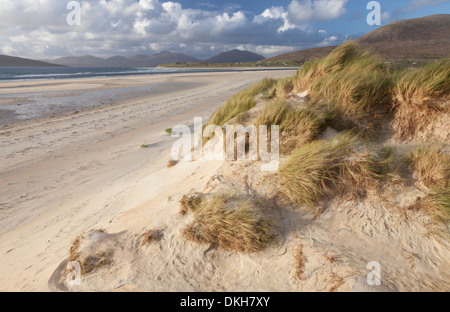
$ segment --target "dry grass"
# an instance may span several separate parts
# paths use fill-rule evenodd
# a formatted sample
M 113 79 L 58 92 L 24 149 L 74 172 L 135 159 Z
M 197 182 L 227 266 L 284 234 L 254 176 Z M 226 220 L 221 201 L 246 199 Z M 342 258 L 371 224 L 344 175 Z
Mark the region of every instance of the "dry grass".
M 449 185 L 450 177 L 450 155 L 443 152 L 440 148 L 434 147 L 428 148 L 420 148 L 415 150 L 407 155 L 407 162 L 412 170 L 415 172 L 419 180 L 422 181 L 425 186 L 430 187 L 434 186 L 445 187 Z
M 326 192 L 328 192 L 327 181 L 329 179 L 327 169 L 329 162 L 328 145 L 326 141 L 314 141 L 303 146 L 295 150 L 286 162 L 280 167 L 279 172 L 280 184 L 283 192 L 295 203 L 305 204 L 309 207 L 312 208 L 322 195 Z
M 259 94 L 266 92 L 275 84 L 275 80 L 269 78 L 265 78 L 259 82 L 240 92 L 234 95 L 222 106 L 213 114 L 210 120 L 209 124 L 214 125 L 223 126 L 227 122 L 236 116 L 253 108 L 256 104 L 254 97 Z
M 450 223 L 450 186 L 444 187 L 439 187 L 433 186 L 429 191 L 424 198 L 421 198 L 408 208 L 418 211 L 422 211 L 437 221 L 446 224 Z
M 112 256 L 112 252 L 100 252 L 94 255 L 89 255 L 84 258 L 81 263 L 81 267 L 82 271 L 84 274 L 88 274 L 103 266 L 109 265 L 113 263 Z
M 450 104 L 449 100 L 450 84 L 450 59 L 446 59 L 439 62 L 431 64 L 419 69 L 410 69 L 399 72 L 395 76 L 396 84 L 393 93 L 394 104 L 396 109 L 393 123 L 393 127 L 397 137 L 404 140 L 413 138 L 415 134 L 425 129 L 427 125 L 433 122 L 437 116 L 443 113 L 450 113 Z
M 98 252 L 97 254 L 84 256 L 80 255 L 80 249 L 81 243 L 84 238 L 84 233 L 76 238 L 72 243 L 70 249 L 69 262 L 76 262 L 80 263 L 81 271 L 84 275 L 90 273 L 103 266 L 111 264 L 114 262 L 112 258 L 113 255 L 111 251 L 105 252 Z M 95 231 L 106 233 L 105 229 L 99 229 Z
M 183 233 L 186 238 L 196 242 L 210 244 L 223 249 L 249 253 L 261 251 L 269 245 L 274 239 L 274 234 L 272 228 L 272 221 L 263 215 L 261 209 L 258 208 L 258 203 L 251 199 L 221 193 L 202 199 L 198 208 L 194 210 L 195 218 L 193 222 L 187 226 Z
M 189 212 L 193 212 L 197 210 L 200 206 L 204 197 L 201 195 L 184 195 L 180 201 L 181 206 L 179 211 L 180 215 L 184 216 L 185 215 Z
M 351 154 L 338 164 L 336 164 L 338 171 L 335 179 L 333 193 L 346 196 L 352 199 L 365 197 L 368 190 L 378 190 L 384 185 L 388 185 L 390 182 L 401 181 L 399 174 L 399 162 L 391 147 L 384 148 L 374 151 L 369 151 L 367 148 L 359 147 L 351 152 Z
M 408 154 L 405 160 L 416 175 L 419 180 L 429 189 L 427 195 L 412 206 L 411 208 L 423 211 L 434 218 L 448 223 L 450 219 L 450 155 L 443 152 L 440 148 L 433 147 L 427 148 L 420 148 Z
M 285 99 L 289 97 L 294 88 L 294 81 L 293 77 L 284 77 L 286 78 L 281 78 L 277 80 L 274 91 L 276 97 Z
M 178 161 L 174 160 L 169 160 L 167 166 L 167 168 L 171 168 L 177 165 L 178 163 Z
M 335 49 L 325 57 L 308 61 L 300 68 L 296 74 L 294 82 L 294 90 L 301 92 L 306 90 L 310 90 L 314 81 L 330 73 L 334 73 L 342 70 L 346 65 L 354 60 L 359 54 L 355 44 L 350 41 L 346 41 L 340 46 Z
M 371 152 L 361 144 L 356 136 L 348 132 L 337 136 L 330 141 L 322 140 L 314 141 L 295 150 L 286 162 L 279 169 L 280 184 L 283 192 L 293 203 L 304 204 L 312 209 L 323 196 L 348 196 L 352 198 L 359 198 L 365 196 L 368 189 L 377 189 L 382 181 L 387 182 L 394 170 L 395 155 L 388 149 L 383 149 L 375 152 Z
M 311 97 L 310 105 L 318 111 L 325 110 L 331 125 L 337 129 L 356 129 L 361 135 L 371 136 L 381 121 L 381 117 L 391 109 L 391 80 L 387 70 L 378 58 L 366 51 L 361 51 L 354 43 L 346 41 L 326 57 L 308 62 L 298 71 L 294 80 L 294 86 L 297 91 L 309 90 Z
M 303 253 L 303 246 L 301 243 L 296 250 L 294 255 L 295 261 L 296 276 L 299 280 L 303 280 L 304 279 L 305 261 L 305 257 Z
M 322 131 L 324 122 L 324 119 L 319 116 L 313 111 L 301 108 L 294 108 L 284 100 L 279 99 L 267 104 L 260 113 L 256 120 L 257 126 L 262 125 L 266 125 L 270 130 L 270 126 L 275 125 L 280 126 L 280 151 L 285 154 L 289 153 L 296 148 L 317 138 Z
M 81 244 L 81 240 L 82 240 L 84 236 L 83 234 L 79 236 L 72 242 L 70 249 L 69 262 L 75 261 L 78 259 L 79 255 L 79 249 Z
M 156 241 L 160 241 L 164 236 L 163 232 L 165 231 L 162 229 L 151 229 L 153 230 L 149 230 L 144 233 L 141 238 L 141 246 L 149 245 L 151 243 Z

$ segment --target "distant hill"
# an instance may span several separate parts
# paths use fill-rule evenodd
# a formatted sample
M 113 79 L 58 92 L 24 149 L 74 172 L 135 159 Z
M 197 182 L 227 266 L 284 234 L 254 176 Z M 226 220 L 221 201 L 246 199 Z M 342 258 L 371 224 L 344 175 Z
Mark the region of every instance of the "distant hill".
M 52 60 L 53 63 L 67 66 L 78 67 L 98 67 L 107 66 L 105 60 L 101 58 L 95 57 L 90 55 L 86 55 L 86 56 L 77 57 L 73 56 L 63 57 Z
M 433 15 L 420 18 L 396 21 L 373 31 L 358 39 L 357 42 L 360 46 L 371 50 L 390 60 L 414 58 L 440 58 L 450 56 L 450 14 L 441 14 L 437 15 Z
M 173 63 L 198 62 L 199 60 L 184 54 L 177 54 L 166 51 L 164 52 L 158 53 L 152 56 L 144 55 L 137 55 L 129 57 L 119 56 L 115 56 L 105 59 L 89 55 L 78 57 L 75 56 L 63 57 L 53 60 L 54 63 L 74 67 L 155 67 L 162 64 L 169 63 Z
M 143 61 L 148 63 L 152 65 L 147 65 L 154 67 L 162 64 L 169 63 L 182 63 L 195 62 L 199 62 L 199 60 L 193 57 L 181 53 L 177 54 L 166 51 L 154 55 L 150 57 Z
M 0 55 L 0 67 L 11 66 L 35 67 L 61 67 L 61 65 L 54 64 L 45 62 L 28 59 L 24 58 L 8 56 L 4 55 Z
M 218 63 L 234 63 L 255 62 L 260 61 L 265 59 L 265 57 L 261 55 L 248 51 L 239 50 L 235 49 L 230 51 L 218 54 L 205 61 L 207 63 L 215 64 Z
M 396 21 L 385 26 L 379 28 L 363 36 L 356 41 L 362 48 L 366 48 L 378 54 L 382 57 L 387 60 L 421 59 L 434 58 L 440 58 L 450 56 L 450 14 L 441 14 L 439 15 L 433 15 L 420 18 Z M 331 52 L 335 47 L 323 47 L 321 48 L 309 49 L 280 55 L 267 60 L 292 60 L 303 61 L 324 56 Z
M 323 57 L 329 54 L 332 50 L 336 48 L 336 46 L 329 46 L 327 47 L 315 48 L 307 49 L 289 53 L 284 54 L 267 59 L 269 61 L 276 61 L 291 60 L 306 61 L 306 60 L 318 58 Z

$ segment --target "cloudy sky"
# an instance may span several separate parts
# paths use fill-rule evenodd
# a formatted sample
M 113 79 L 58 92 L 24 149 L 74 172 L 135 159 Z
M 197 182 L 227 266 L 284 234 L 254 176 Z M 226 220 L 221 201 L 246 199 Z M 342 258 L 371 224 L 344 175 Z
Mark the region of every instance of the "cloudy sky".
M 250 50 L 268 57 L 300 49 L 338 44 L 347 38 L 356 38 L 380 26 L 369 26 L 365 20 L 369 11 L 366 7 L 369 1 L 361 0 L 247 0 L 243 1 L 231 0 L 176 0 L 169 2 L 162 0 L 79 0 L 81 7 L 81 25 L 68 25 L 67 16 L 70 12 L 67 8 L 68 0 L 0 0 L 0 54 L 42 59 L 50 59 L 61 56 L 74 55 L 79 56 L 89 54 L 104 57 L 115 55 L 153 54 L 165 50 L 184 53 L 200 58 L 206 58 L 218 53 L 235 48 Z M 450 13 L 450 0 L 380 0 L 382 11 L 382 25 L 398 19 L 412 18 L 441 13 Z

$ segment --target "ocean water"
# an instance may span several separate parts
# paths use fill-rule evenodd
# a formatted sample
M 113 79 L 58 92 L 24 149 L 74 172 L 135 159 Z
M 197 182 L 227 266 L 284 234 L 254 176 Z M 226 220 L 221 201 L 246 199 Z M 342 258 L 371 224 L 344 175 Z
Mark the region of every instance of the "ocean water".
M 112 104 L 129 100 L 143 98 L 162 92 L 178 91 L 185 87 L 196 84 L 195 79 L 191 81 L 181 83 L 157 83 L 151 82 L 134 86 L 128 85 L 102 89 L 62 91 L 15 92 L 14 87 L 8 92 L 0 92 L 0 127 L 6 126 L 19 121 L 58 115 L 64 113 L 76 113 L 85 109 Z M 32 67 L 0 67 L 0 90 L 3 82 L 20 81 L 63 79 L 69 79 L 147 75 L 154 75 L 174 73 L 228 72 L 237 72 L 244 71 L 244 69 L 195 69 L 165 68 L 106 68 L 84 67 L 60 67 L 54 68 Z M 249 69 L 253 71 L 271 70 L 275 69 Z
M 199 69 L 167 68 L 142 68 L 138 67 L 130 68 L 94 67 L 0 67 L 0 81 L 23 80 L 36 80 L 59 79 L 93 78 L 98 77 L 111 77 L 120 76 L 166 74 L 171 73 L 214 72 L 229 71 L 226 69 Z

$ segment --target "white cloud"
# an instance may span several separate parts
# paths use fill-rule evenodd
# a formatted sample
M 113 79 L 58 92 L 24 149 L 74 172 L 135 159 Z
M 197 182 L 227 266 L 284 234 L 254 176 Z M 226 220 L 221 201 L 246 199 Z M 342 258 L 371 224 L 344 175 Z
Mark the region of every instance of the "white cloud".
M 67 1 L 55 0 L 0 0 L 0 52 L 19 56 L 37 58 L 51 58 L 70 54 L 75 55 L 91 54 L 101 56 L 109 56 L 121 53 L 124 54 L 151 53 L 162 50 L 187 53 L 202 58 L 210 57 L 211 51 L 218 52 L 242 46 L 252 51 L 268 56 L 303 48 L 314 47 L 323 43 L 324 38 L 329 35 L 309 28 L 306 22 L 316 20 L 330 20 L 338 17 L 345 12 L 345 0 L 293 0 L 287 9 L 280 6 L 265 9 L 261 14 L 252 17 L 237 7 L 226 7 L 229 11 L 184 9 L 180 3 L 173 1 L 166 2 L 155 0 L 81 0 L 81 26 L 68 26 L 65 18 L 69 12 L 66 8 Z
M 295 28 L 295 25 L 291 24 L 289 20 L 288 14 L 289 13 L 285 11 L 283 7 L 272 7 L 267 9 L 262 13 L 261 14 L 254 17 L 253 21 L 258 24 L 262 24 L 272 19 L 277 20 L 281 20 L 283 21 L 283 25 L 279 27 L 277 31 L 280 32 Z
M 321 21 L 334 20 L 347 12 L 345 6 L 348 1 L 349 0 L 293 0 L 288 7 L 289 16 L 293 22 L 301 24 L 309 22 L 315 20 L 323 20 Z
M 323 41 L 317 45 L 320 46 L 322 46 L 320 47 L 335 45 L 339 42 L 339 38 L 336 36 L 331 36 L 326 38 Z

